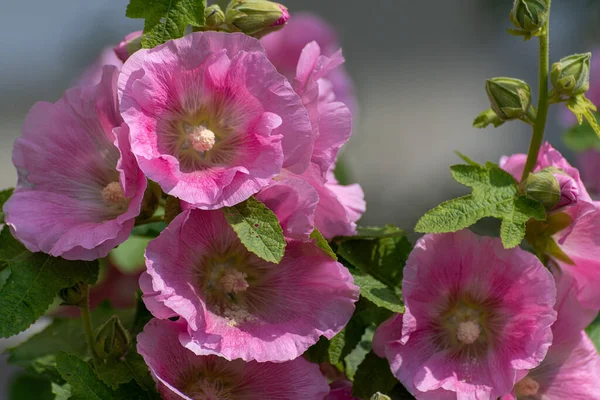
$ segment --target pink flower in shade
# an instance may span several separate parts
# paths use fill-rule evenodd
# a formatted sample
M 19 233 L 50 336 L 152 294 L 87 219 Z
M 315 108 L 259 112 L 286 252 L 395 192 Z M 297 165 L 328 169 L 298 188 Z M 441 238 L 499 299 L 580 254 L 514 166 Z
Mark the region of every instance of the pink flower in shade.
M 552 327 L 553 337 L 553 342 L 543 362 L 537 367 L 532 370 L 516 384 L 514 392 L 503 397 L 502 400 L 583 400 L 600 399 L 600 358 L 594 345 L 583 329 L 592 321 L 597 313 L 593 310 L 582 309 L 576 298 L 578 288 L 576 283 L 570 276 L 556 274 L 557 302 L 555 308 L 558 314 L 557 320 Z
M 596 196 L 600 195 L 600 151 L 592 149 L 577 155 L 577 164 L 581 174 L 581 178 L 587 188 Z
M 361 400 L 352 395 L 352 382 L 345 380 L 341 380 L 330 383 L 330 393 L 326 396 L 324 400 Z
M 322 376 L 317 365 L 310 363 L 301 357 L 284 363 L 271 363 L 245 362 L 241 360 L 228 361 L 213 355 L 199 356 L 194 354 L 180 345 L 178 336 L 186 334 L 185 323 L 153 319 L 145 327 L 143 332 L 137 336 L 137 349 L 148 365 L 162 398 L 166 400 L 192 399 L 287 400 L 322 400 L 329 390 L 326 379 Z
M 125 38 L 113 49 L 118 59 L 124 62 L 128 59 L 130 55 L 141 48 L 141 40 L 143 32 L 141 31 L 135 31 L 125 36 Z
M 306 45 L 313 41 L 317 43 L 325 56 L 329 57 L 336 53 L 340 47 L 336 32 L 328 23 L 315 14 L 299 13 L 294 15 L 283 29 L 268 35 L 261 39 L 261 44 L 265 47 L 268 57 L 278 70 L 291 81 L 296 77 L 297 66 L 302 52 Z M 343 103 L 349 108 L 353 115 L 357 115 L 358 108 L 352 81 L 346 70 L 341 66 L 331 70 L 321 82 L 331 88 L 331 92 L 335 95 L 335 100 Z
M 230 360 L 235 359 L 282 362 L 297 358 L 322 335 L 330 339 L 341 330 L 351 317 L 359 292 L 346 268 L 332 259 L 312 242 L 289 240 L 283 260 L 278 264 L 266 262 L 249 252 L 241 243 L 220 211 L 186 210 L 174 219 L 158 238 L 150 242 L 146 250 L 147 270 L 139 280 L 146 306 L 158 318 L 180 317 L 188 323 L 187 333 L 180 335 L 181 344 L 199 355 L 214 354 Z
M 380 326 L 376 332 L 373 344 L 376 353 L 389 359 L 393 373 L 417 399 L 495 399 L 510 392 L 517 381 L 525 375 L 524 371 L 534 368 L 543 360 L 552 340 L 551 326 L 557 317 L 553 308 L 556 297 L 556 289 L 551 275 L 535 256 L 520 249 L 504 249 L 499 238 L 479 237 L 465 229 L 457 233 L 425 236 L 418 241 L 404 268 L 403 295 L 406 311 L 404 315 L 396 315 Z
M 21 137 L 16 140 L 13 152 L 13 162 L 18 172 L 18 183 L 15 192 L 4 206 L 5 218 L 13 233 L 28 249 L 34 252 L 40 251 L 69 259 L 92 260 L 106 256 L 110 250 L 127 239 L 134 225 L 134 219 L 138 215 L 146 186 L 146 179 L 139 169 L 129 146 L 128 128 L 122 122 L 117 109 L 116 89 L 117 69 L 108 65 L 104 70 L 102 81 L 98 85 L 69 89 L 57 103 L 40 102 L 34 105 L 25 119 Z
M 549 214 L 547 222 L 567 220 L 567 224 L 559 225 L 552 235 L 553 247 L 548 247 L 548 256 L 557 263 L 564 272 L 573 275 L 581 289 L 577 295 L 583 307 L 596 309 L 600 308 L 600 292 L 596 289 L 600 283 L 600 262 L 598 258 L 600 247 L 600 203 L 592 200 L 581 180 L 578 170 L 574 168 L 564 159 L 560 153 L 551 147 L 549 143 L 545 143 L 542 147 L 534 172 L 547 168 L 555 168 L 571 179 L 578 194 L 577 202 L 572 205 L 555 210 Z M 525 163 L 526 156 L 522 154 L 517 154 L 509 157 L 501 157 L 500 166 L 512 174 L 515 178 L 520 179 Z M 545 225 L 541 225 L 540 237 L 543 238 L 544 230 L 548 231 Z
M 300 99 L 283 76 L 279 74 L 268 60 L 259 41 L 245 35 L 216 32 L 196 32 L 152 49 L 140 49 L 128 59 L 119 78 L 119 93 L 122 115 L 131 128 L 132 150 L 145 174 L 160 185 L 164 191 L 202 209 L 213 209 L 237 204 L 256 193 L 284 168 L 300 174 L 307 168 L 313 144 L 310 121 Z

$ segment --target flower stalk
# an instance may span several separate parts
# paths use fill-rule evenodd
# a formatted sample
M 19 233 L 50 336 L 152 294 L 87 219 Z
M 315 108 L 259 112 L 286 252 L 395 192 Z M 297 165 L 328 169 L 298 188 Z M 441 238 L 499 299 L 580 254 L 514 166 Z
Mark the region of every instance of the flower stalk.
M 93 359 L 95 365 L 99 364 L 101 360 L 96 351 L 94 343 L 95 343 L 94 338 L 93 331 L 91 323 L 91 317 L 89 305 L 89 289 L 87 285 L 85 285 L 84 293 L 85 300 L 80 304 L 81 317 L 83 325 L 85 337 Z
M 548 17 L 542 33 L 539 37 L 540 56 L 539 69 L 539 87 L 537 115 L 533 129 L 533 133 L 528 152 L 526 163 L 521 180 L 524 181 L 534 169 L 537 161 L 538 156 L 543 140 L 547 118 L 549 107 L 549 88 L 548 84 L 549 74 L 549 32 L 550 12 L 551 0 L 548 0 Z

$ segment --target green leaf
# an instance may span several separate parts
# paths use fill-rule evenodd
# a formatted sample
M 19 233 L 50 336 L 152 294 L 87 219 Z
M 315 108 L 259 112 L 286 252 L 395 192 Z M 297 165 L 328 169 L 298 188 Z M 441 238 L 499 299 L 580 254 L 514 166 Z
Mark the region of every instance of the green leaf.
M 355 380 L 355 375 L 360 365 L 365 359 L 366 356 L 371 352 L 372 346 L 372 340 L 374 335 L 375 329 L 374 327 L 369 327 L 362 336 L 359 344 L 344 358 L 346 376 L 351 380 Z
M 133 380 L 144 390 L 150 392 L 154 390 L 155 383 L 151 377 L 148 368 L 140 354 L 135 352 L 135 344 L 123 360 L 116 360 L 96 366 L 96 372 L 99 378 L 114 389 L 116 389 L 120 386 Z
M 9 198 L 12 194 L 14 189 L 10 188 L 11 189 L 7 189 L 0 191 L 0 224 L 4 224 L 4 216 L 3 207 L 5 203 Z
M 452 175 L 457 182 L 473 188 L 473 194 L 445 202 L 426 213 L 418 222 L 415 231 L 425 233 L 437 233 L 454 232 L 468 227 L 485 217 L 493 217 L 503 220 L 500 233 L 505 249 L 517 246 L 525 236 L 526 222 L 531 218 L 545 221 L 546 213 L 542 204 L 519 194 L 516 180 L 510 174 L 494 164 L 487 162 L 485 166 L 469 165 L 456 165 L 451 167 Z
M 364 275 L 351 271 L 353 274 L 355 284 L 359 286 L 361 295 L 379 307 L 398 313 L 404 313 L 404 306 L 394 291 L 383 283 L 368 275 Z
M 456 150 L 454 153 L 465 162 L 469 165 L 478 166 L 482 165 L 473 160 L 464 154 Z
M 304 353 L 304 357 L 311 362 L 320 364 L 329 361 L 329 341 L 326 337 L 321 336 L 318 342 L 312 346 L 308 348 L 306 352 Z
M 81 320 L 77 319 L 55 318 L 51 325 L 39 333 L 33 336 L 27 341 L 16 347 L 8 350 L 9 356 L 8 362 L 38 373 L 44 373 L 52 376 L 56 367 L 55 355 L 58 350 L 75 355 L 85 360 L 90 358 Z M 114 310 L 108 302 L 104 302 L 92 312 L 92 327 L 94 331 L 113 315 L 117 315 L 126 327 L 132 326 L 133 310 Z
M 275 214 L 262 203 L 252 197 L 247 200 L 232 207 L 223 208 L 224 214 L 228 222 L 236 232 L 241 241 L 248 250 L 263 259 L 270 262 L 279 263 L 283 257 L 286 244 L 282 229 Z
M 54 398 L 51 387 L 51 382 L 48 380 L 38 376 L 25 372 L 21 372 L 13 377 L 10 382 L 8 388 L 8 400 L 27 400 L 31 399 L 40 400 L 53 400 Z
M 98 262 L 70 261 L 59 258 L 55 258 L 43 253 L 32 253 L 27 250 L 11 236 L 9 230 L 5 227 L 0 234 L 0 259 L 11 269 L 11 273 L 0 292 L 0 337 L 9 337 L 26 329 L 42 315 L 53 302 L 60 289 L 72 286 L 78 282 L 83 281 L 93 284 L 97 280 L 99 268 Z
M 145 48 L 152 48 L 172 39 L 178 38 L 183 36 L 188 25 L 199 27 L 203 26 L 205 22 L 205 17 L 204 12 L 206 5 L 206 0 L 131 0 L 127 8 L 126 16 L 130 18 L 145 18 L 142 46 Z
M 339 334 L 330 340 L 329 350 L 328 348 L 330 362 L 334 365 L 343 360 L 360 344 L 362 337 L 368 326 L 360 317 L 353 317 Z
M 55 395 L 54 400 L 68 400 L 72 396 L 70 384 L 59 385 L 53 382 L 51 385 L 51 389 L 53 394 Z
M 367 239 L 375 239 L 386 238 L 401 237 L 406 236 L 407 233 L 401 229 L 393 225 L 388 224 L 383 227 L 357 227 L 357 234 L 353 236 L 338 237 L 333 240 L 337 242 L 341 242 L 346 240 Z
M 354 377 L 353 390 L 353 395 L 360 398 L 368 398 L 377 392 L 385 393 L 389 393 L 398 382 L 391 372 L 389 364 L 387 360 L 383 358 L 379 358 L 375 353 L 370 352 L 359 366 Z
M 588 335 L 594 344 L 598 352 L 600 353 L 600 313 L 595 319 L 585 330 Z
M 166 222 L 162 221 L 158 221 L 160 222 L 155 222 L 134 227 L 131 234 L 135 236 L 146 237 L 152 239 L 158 237 L 162 231 L 167 227 Z
M 92 368 L 84 361 L 72 355 L 63 352 L 59 352 L 56 356 L 57 368 L 64 380 L 71 386 L 72 395 L 71 400 L 107 400 L 116 399 L 115 393 L 96 376 Z
M 321 233 L 316 227 L 311 234 L 310 238 L 316 241 L 317 246 L 323 250 L 333 259 L 337 261 L 337 256 Z
M 151 238 L 135 236 L 130 236 L 126 241 L 111 251 L 109 256 L 111 260 L 120 271 L 127 273 L 133 273 L 141 271 L 145 268 L 145 263 L 144 252 Z
M 568 148 L 576 152 L 583 152 L 591 149 L 600 150 L 600 139 L 588 122 L 585 122 L 580 125 L 576 125 L 568 130 L 563 137 L 563 141 Z M 600 123 L 600 113 L 595 114 L 598 123 Z
M 338 245 L 337 253 L 355 267 L 373 276 L 377 279 L 392 287 L 400 287 L 401 285 L 403 268 L 408 256 L 412 249 L 412 245 L 408 239 L 404 236 L 405 232 L 395 227 L 387 226 L 379 231 L 379 236 L 373 236 L 373 239 L 355 239 L 351 237 L 347 238 Z M 363 234 L 357 238 L 363 238 L 367 237 Z

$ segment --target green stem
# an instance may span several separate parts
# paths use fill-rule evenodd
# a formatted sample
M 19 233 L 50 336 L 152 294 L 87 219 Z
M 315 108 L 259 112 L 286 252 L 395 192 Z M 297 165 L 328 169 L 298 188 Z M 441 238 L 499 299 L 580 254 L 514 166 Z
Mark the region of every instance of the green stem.
M 94 364 L 97 364 L 101 362 L 100 358 L 97 353 L 95 349 L 94 342 L 95 344 L 91 322 L 91 316 L 89 306 L 89 292 L 86 284 L 85 295 L 85 299 L 83 303 L 80 307 L 83 326 L 86 339 L 88 345 L 93 358 Z
M 525 180 L 535 167 L 541 145 L 542 145 L 549 107 L 548 85 L 549 69 L 549 36 L 550 6 L 551 0 L 548 0 L 548 20 L 542 34 L 539 38 L 540 53 L 539 74 L 539 92 L 538 99 L 537 116 L 533 130 L 533 135 L 530 144 L 526 163 L 521 180 Z

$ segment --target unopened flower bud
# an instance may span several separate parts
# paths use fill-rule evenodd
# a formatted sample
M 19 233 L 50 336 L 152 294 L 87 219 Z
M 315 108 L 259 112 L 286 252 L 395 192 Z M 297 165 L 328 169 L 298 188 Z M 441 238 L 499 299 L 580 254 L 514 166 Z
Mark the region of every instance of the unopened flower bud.
M 494 78 L 486 81 L 486 90 L 492 109 L 501 120 L 519 119 L 526 116 L 530 110 L 531 102 L 531 90 L 528 84 L 524 81 L 512 78 Z
M 225 14 L 217 4 L 209 5 L 205 10 L 205 28 L 211 30 L 217 29 L 225 23 Z
M 556 205 L 555 208 L 563 207 L 577 203 L 580 194 L 578 186 L 576 181 L 571 177 L 565 174 L 559 173 L 555 173 L 554 176 L 558 182 L 560 189 L 560 199 Z
M 569 97 L 573 97 L 584 94 L 590 87 L 589 81 L 591 53 L 577 54 L 566 57 L 555 63 L 552 66 L 550 77 L 555 92 L 561 95 Z
M 525 185 L 525 194 L 526 196 L 543 204 L 546 209 L 549 210 L 553 209 L 558 203 L 561 198 L 561 189 L 558 181 L 553 174 L 553 173 L 547 170 L 544 170 L 537 173 L 528 175 Z
M 392 399 L 388 396 L 379 392 L 377 392 L 369 399 L 372 400 L 390 400 Z
M 232 0 L 228 6 L 225 13 L 225 22 L 231 31 L 236 32 L 242 32 L 248 35 L 259 39 L 269 33 L 279 30 L 286 24 L 290 17 L 286 7 L 278 3 L 265 0 Z
M 126 354 L 131 343 L 129 332 L 125 329 L 117 316 L 113 316 L 107 321 L 97 330 L 95 338 L 95 345 L 97 353 L 103 360 L 113 360 L 121 357 Z
M 80 282 L 75 285 L 68 288 L 64 288 L 59 291 L 59 296 L 63 301 L 62 305 L 67 305 L 81 307 L 87 300 L 88 288 L 88 284 L 84 282 Z
M 138 31 L 130 33 L 124 39 L 118 46 L 113 49 L 119 59 L 124 62 L 134 53 L 142 48 L 142 44 L 141 44 L 143 32 L 141 31 Z
M 542 30 L 548 18 L 548 0 L 515 0 L 513 7 L 510 13 L 510 19 L 517 29 L 509 31 L 515 34 L 524 36 L 526 39 L 539 34 Z

